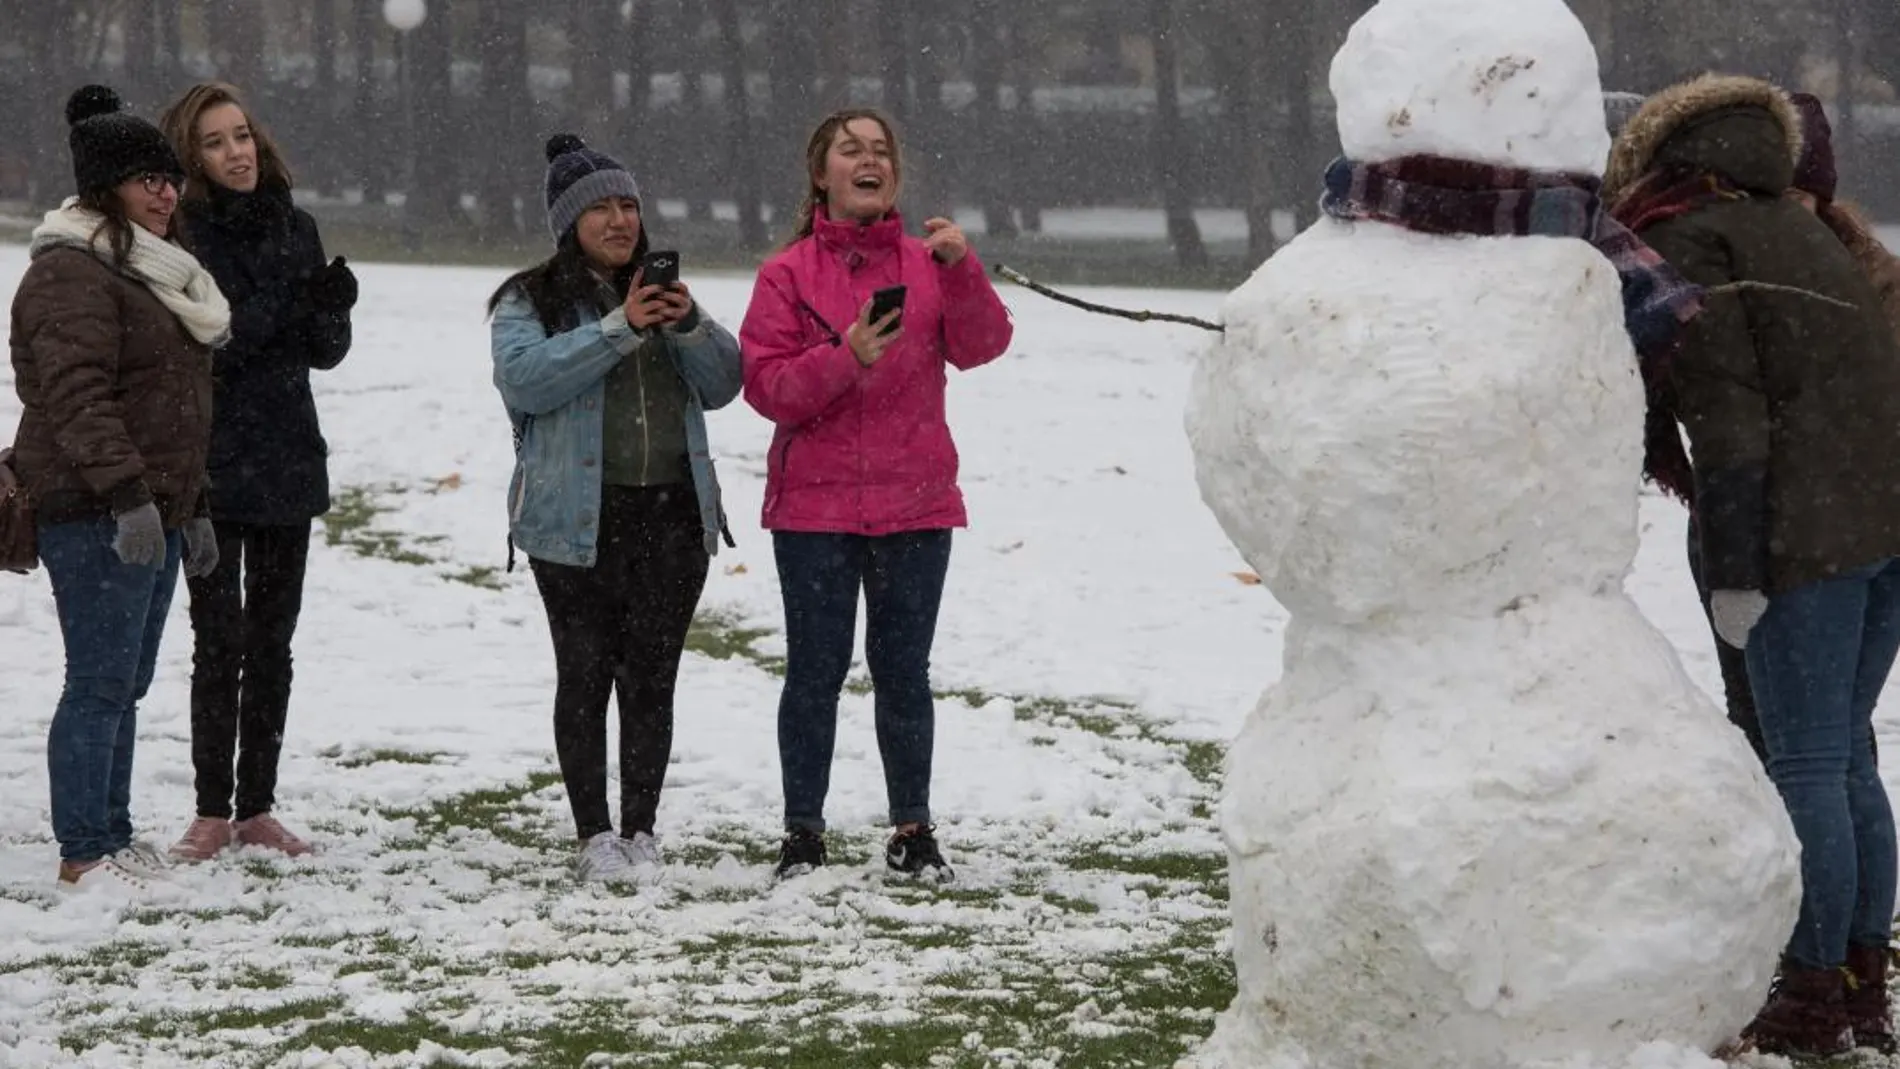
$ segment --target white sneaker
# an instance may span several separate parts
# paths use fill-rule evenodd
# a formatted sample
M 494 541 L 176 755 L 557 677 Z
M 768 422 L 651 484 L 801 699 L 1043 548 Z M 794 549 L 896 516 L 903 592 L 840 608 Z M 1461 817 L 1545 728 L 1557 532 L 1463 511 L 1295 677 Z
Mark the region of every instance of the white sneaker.
M 128 849 L 117 852 L 95 862 L 75 864 L 62 861 L 56 886 L 65 892 L 95 894 L 129 901 L 147 898 L 167 884 L 162 872 L 155 872 Z
M 637 875 L 634 864 L 620 844 L 620 837 L 612 830 L 592 836 L 583 847 L 577 865 L 577 877 L 584 883 L 626 884 L 637 882 Z
M 173 867 L 166 854 L 148 840 L 136 839 L 128 846 L 112 856 L 120 865 L 150 878 L 164 879 Z
M 650 886 L 660 881 L 664 872 L 664 865 L 657 840 L 651 833 L 638 832 L 631 838 L 621 838 L 619 846 L 632 867 L 635 882 L 642 886 Z

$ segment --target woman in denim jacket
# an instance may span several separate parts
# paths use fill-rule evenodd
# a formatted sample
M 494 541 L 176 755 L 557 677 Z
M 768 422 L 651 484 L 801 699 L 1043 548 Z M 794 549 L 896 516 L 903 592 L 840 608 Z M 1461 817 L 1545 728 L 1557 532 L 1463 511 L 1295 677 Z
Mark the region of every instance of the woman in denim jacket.
M 626 168 L 569 134 L 548 142 L 547 206 L 556 251 L 551 258 L 508 279 L 490 300 L 493 373 L 514 427 L 519 458 L 509 493 L 511 544 L 526 554 L 549 619 L 558 670 L 554 720 L 557 755 L 582 846 L 578 874 L 587 882 L 651 882 L 661 871 L 653 824 L 671 750 L 674 691 L 684 644 L 724 523 L 703 413 L 733 401 L 742 385 L 738 343 L 699 310 L 685 286 L 643 286 L 639 268 L 648 247 L 637 184 Z M 621 828 L 615 835 L 607 797 L 606 706 L 616 690 L 620 712 Z

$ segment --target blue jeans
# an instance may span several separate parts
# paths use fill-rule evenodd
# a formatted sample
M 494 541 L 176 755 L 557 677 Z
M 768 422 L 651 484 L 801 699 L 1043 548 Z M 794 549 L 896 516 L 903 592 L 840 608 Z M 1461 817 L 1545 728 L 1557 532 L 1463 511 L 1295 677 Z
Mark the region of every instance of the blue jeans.
M 1802 848 L 1803 898 L 1799 921 L 1786 949 L 1788 958 L 1800 968 L 1830 968 L 1843 964 L 1849 944 L 1885 947 L 1890 937 L 1896 891 L 1896 829 L 1888 798 L 1867 744 L 1872 716 L 1900 645 L 1900 560 L 1885 560 L 1775 596 L 1750 638 L 1746 655 L 1768 755 L 1768 773 L 1784 799 Z
M 875 723 L 892 824 L 930 823 L 929 795 L 934 738 L 934 701 L 929 679 L 929 661 L 953 540 L 948 529 L 873 537 L 823 533 L 774 532 L 774 547 L 786 617 L 787 667 L 777 718 L 786 828 L 822 832 L 836 733 L 839 697 L 851 665 L 860 588 L 866 603 L 866 659 L 875 691 Z
M 39 551 L 52 585 L 66 653 L 65 682 L 47 740 L 52 823 L 63 861 L 91 861 L 128 847 L 134 837 L 129 808 L 136 726 L 136 707 L 153 681 L 159 644 L 178 576 L 183 541 L 177 531 L 167 533 L 167 559 L 160 569 L 125 565 L 111 549 L 116 527 L 112 521 L 86 521 L 45 526 L 39 530 Z

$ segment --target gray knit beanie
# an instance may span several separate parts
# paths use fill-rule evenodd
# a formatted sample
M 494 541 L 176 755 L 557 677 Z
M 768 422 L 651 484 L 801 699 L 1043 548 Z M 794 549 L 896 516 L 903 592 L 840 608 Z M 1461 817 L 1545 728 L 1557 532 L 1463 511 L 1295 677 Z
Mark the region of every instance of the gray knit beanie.
M 556 134 L 547 142 L 545 151 L 549 164 L 546 179 L 547 210 L 550 233 L 558 242 L 587 208 L 608 197 L 625 197 L 640 201 L 640 191 L 634 176 L 614 159 L 591 149 L 576 134 Z

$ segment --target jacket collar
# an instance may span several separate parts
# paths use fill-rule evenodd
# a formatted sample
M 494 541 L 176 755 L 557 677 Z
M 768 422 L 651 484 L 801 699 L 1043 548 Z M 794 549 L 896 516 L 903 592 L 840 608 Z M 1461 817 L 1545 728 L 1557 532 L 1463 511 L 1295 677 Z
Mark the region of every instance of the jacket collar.
M 861 224 L 854 221 L 832 219 L 823 205 L 814 208 L 813 233 L 820 247 L 839 255 L 854 265 L 881 259 L 893 253 L 899 248 L 904 232 L 902 215 L 894 210 L 878 221 L 868 224 Z

